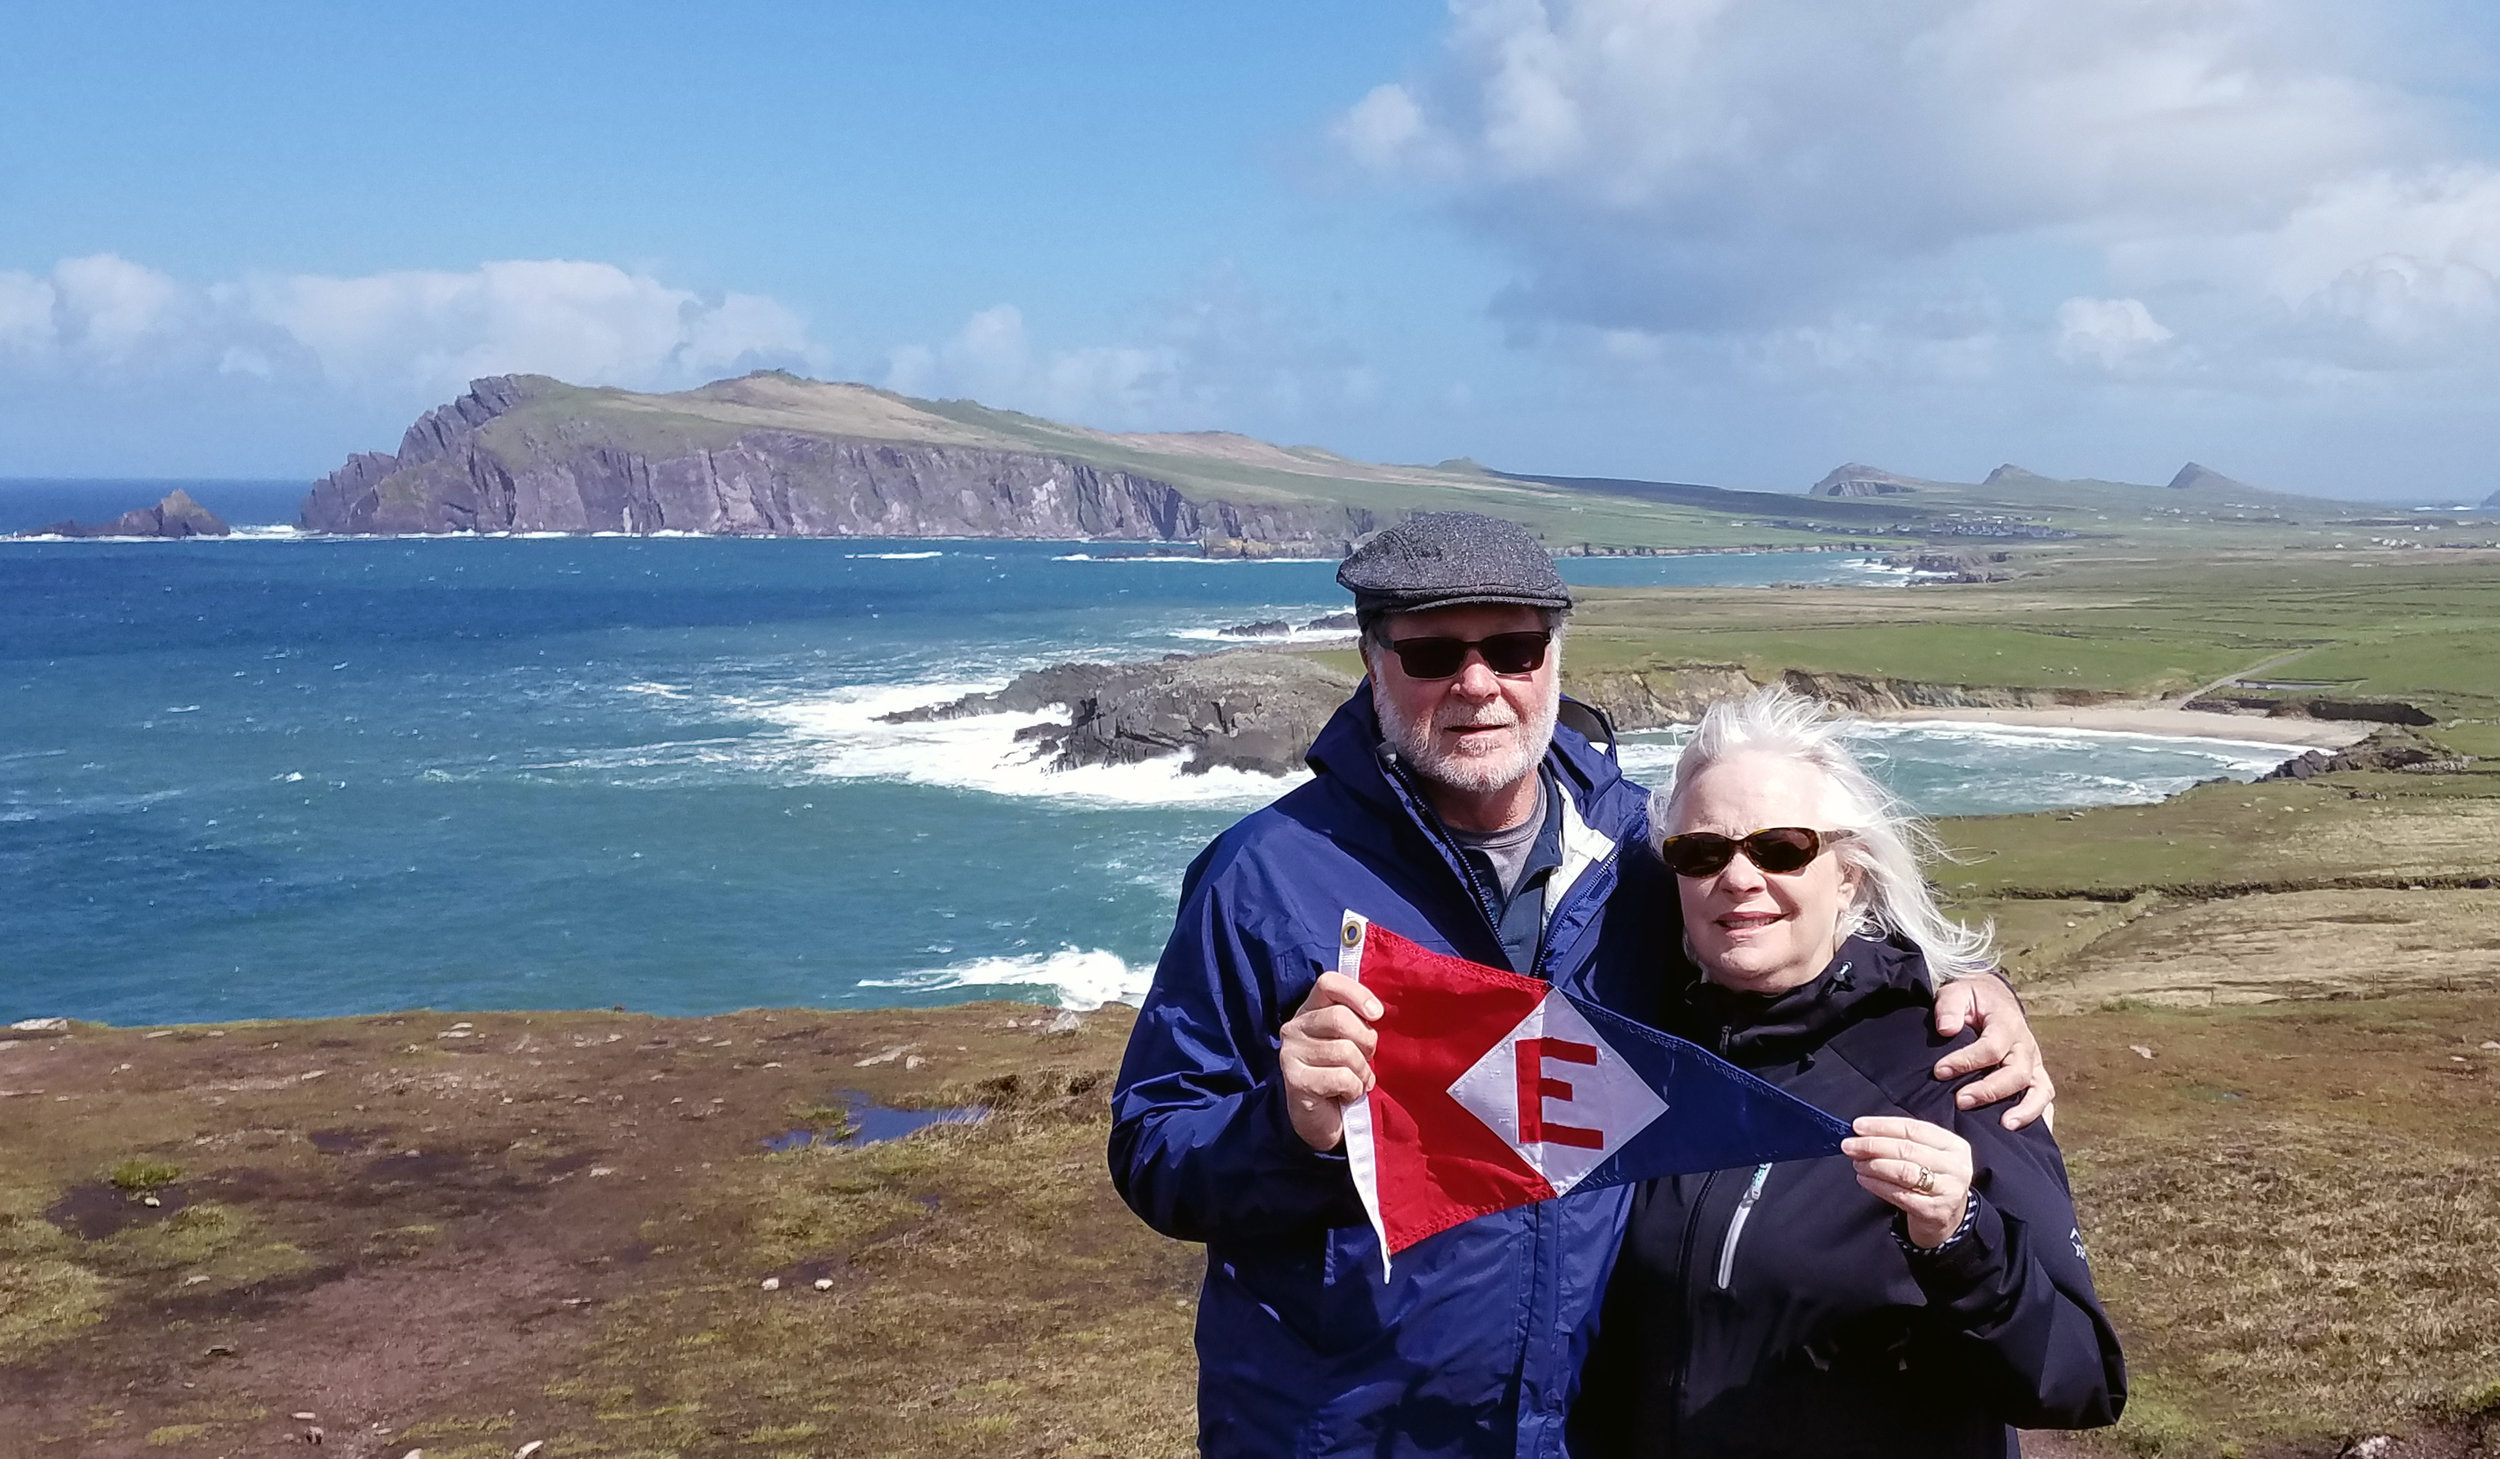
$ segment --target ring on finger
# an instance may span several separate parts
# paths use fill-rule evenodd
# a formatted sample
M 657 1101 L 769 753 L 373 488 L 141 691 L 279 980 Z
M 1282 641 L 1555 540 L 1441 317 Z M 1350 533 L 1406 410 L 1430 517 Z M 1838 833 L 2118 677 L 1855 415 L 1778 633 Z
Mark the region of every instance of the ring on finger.
M 1922 1165 L 1913 1167 L 1917 1170 L 1917 1177 L 1912 1188 L 1918 1193 L 1923 1195 L 1932 1193 L 1936 1186 L 1935 1172 Z

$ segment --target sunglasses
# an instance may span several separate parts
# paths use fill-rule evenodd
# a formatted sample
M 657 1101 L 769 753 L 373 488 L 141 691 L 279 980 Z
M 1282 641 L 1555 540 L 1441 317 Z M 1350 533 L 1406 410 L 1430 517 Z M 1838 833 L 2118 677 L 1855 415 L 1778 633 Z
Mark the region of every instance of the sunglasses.
M 1470 650 L 1477 651 L 1493 674 L 1514 676 L 1529 674 L 1543 666 L 1552 635 L 1544 630 L 1505 632 L 1474 640 L 1438 636 L 1402 638 L 1389 643 L 1408 679 L 1437 680 L 1454 677 L 1463 671 Z
M 1822 833 L 1805 827 L 1777 827 L 1759 830 L 1739 839 L 1700 831 L 1667 837 L 1660 847 L 1663 860 L 1678 875 L 1690 878 L 1710 877 L 1723 870 L 1740 850 L 1755 867 L 1768 874 L 1795 874 L 1808 866 L 1835 840 L 1847 832 Z

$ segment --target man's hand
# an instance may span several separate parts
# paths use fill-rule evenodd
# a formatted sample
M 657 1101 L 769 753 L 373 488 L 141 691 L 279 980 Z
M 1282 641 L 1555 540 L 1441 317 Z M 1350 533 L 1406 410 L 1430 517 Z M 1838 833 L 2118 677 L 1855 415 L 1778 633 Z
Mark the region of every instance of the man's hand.
M 1374 1082 L 1369 1061 L 1378 1039 L 1370 1023 L 1383 1015 L 1381 1000 L 1353 979 L 1333 971 L 1322 974 L 1298 1012 L 1282 1027 L 1279 1059 L 1292 1128 L 1316 1151 L 1332 1151 L 1341 1144 L 1344 1105 L 1367 1094 Z
M 1933 1073 L 1938 1080 L 1951 1080 L 1976 1071 L 1993 1068 L 1994 1072 L 1956 1093 L 1957 1106 L 1966 1109 L 1978 1108 L 2020 1093 L 2023 1097 L 2001 1117 L 2003 1126 L 2015 1130 L 2043 1117 L 2053 1129 L 2055 1087 L 2021 1007 L 2009 986 L 1995 976 L 1981 975 L 1953 979 L 1938 989 L 1934 1023 L 1939 1035 L 1950 1038 L 1969 1026 L 1979 1032 L 1978 1040 L 1938 1062 Z

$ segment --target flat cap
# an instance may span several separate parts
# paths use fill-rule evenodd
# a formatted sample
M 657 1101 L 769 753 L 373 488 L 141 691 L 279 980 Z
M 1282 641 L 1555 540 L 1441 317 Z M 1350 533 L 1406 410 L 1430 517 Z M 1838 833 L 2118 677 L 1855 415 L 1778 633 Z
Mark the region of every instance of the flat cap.
M 1359 617 L 1367 620 L 1382 613 L 1481 603 L 1512 604 L 1566 610 L 1574 601 L 1547 551 L 1524 527 L 1506 520 L 1467 511 L 1418 512 L 1371 538 L 1346 558 L 1336 574 L 1338 582 L 1353 592 Z

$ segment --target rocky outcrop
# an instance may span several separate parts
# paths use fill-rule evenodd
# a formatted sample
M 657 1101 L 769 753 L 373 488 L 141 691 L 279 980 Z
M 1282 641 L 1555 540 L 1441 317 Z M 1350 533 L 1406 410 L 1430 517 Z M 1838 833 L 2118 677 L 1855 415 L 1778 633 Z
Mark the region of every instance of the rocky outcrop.
M 1835 468 L 1810 489 L 1809 495 L 1819 497 L 1865 497 L 1915 494 L 1920 487 L 1915 481 L 1862 463 L 1850 462 Z
M 2457 754 L 2401 727 L 2375 731 L 2358 743 L 2337 751 L 2311 750 L 2260 777 L 2264 780 L 2307 780 L 2317 775 L 2340 771 L 2391 770 L 2425 774 L 2456 773 L 2468 769 L 2473 758 Z
M 2278 718 L 2302 718 L 2331 721 L 2373 723 L 2424 728 L 2437 722 L 2435 716 L 2417 706 L 2403 701 L 2378 701 L 2283 697 L 2261 693 L 2227 692 L 2191 699 L 2182 707 L 2209 712 L 2261 714 Z
M 1985 583 L 2006 581 L 2013 575 L 1999 567 L 2012 559 L 2011 551 L 1928 551 L 1888 554 L 1883 560 L 1887 566 L 1907 568 L 1915 575 L 1930 583 Z
M 1067 721 L 1027 727 L 1017 737 L 1036 745 L 1050 769 L 1066 770 L 1095 765 L 1123 765 L 1182 754 L 1187 774 L 1223 767 L 1283 775 L 1299 770 L 1312 740 L 1354 688 L 1356 680 L 1302 656 L 1246 651 L 1123 665 L 1068 663 L 1026 673 L 998 691 L 884 716 L 897 723 L 1065 709 Z
M 501 422 L 555 385 L 538 377 L 498 377 L 474 381 L 468 395 L 429 412 L 407 431 L 396 454 L 360 453 L 315 485 L 299 516 L 306 530 L 354 534 L 502 532 L 669 532 L 771 536 L 948 536 L 1201 541 L 1236 555 L 1339 554 L 1380 523 L 1367 510 L 1317 502 L 1243 503 L 1186 494 L 1170 483 L 1070 457 L 934 443 L 876 440 L 777 428 L 718 429 L 708 438 L 616 413 L 563 416 L 541 408 L 521 426 Z
M 178 487 L 153 507 L 135 509 L 101 525 L 88 526 L 74 521 L 58 522 L 25 535 L 91 538 L 157 538 L 224 537 L 230 535 L 230 527 Z

